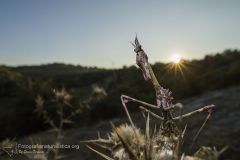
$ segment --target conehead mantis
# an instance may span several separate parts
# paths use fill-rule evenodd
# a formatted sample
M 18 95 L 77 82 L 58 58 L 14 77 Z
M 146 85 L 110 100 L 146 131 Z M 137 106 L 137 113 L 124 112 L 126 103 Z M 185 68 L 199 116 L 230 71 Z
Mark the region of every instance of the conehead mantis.
M 135 98 L 125 95 L 121 95 L 121 101 L 131 126 L 122 124 L 119 128 L 112 124 L 113 132 L 105 139 L 101 138 L 99 133 L 98 139 L 92 140 L 87 140 L 82 142 L 94 144 L 103 149 L 110 151 L 110 155 L 107 155 L 88 146 L 88 148 L 99 155 L 103 158 L 109 160 L 115 159 L 122 160 L 164 160 L 168 159 L 175 160 L 187 160 L 189 157 L 194 159 L 209 159 L 209 157 L 200 157 L 197 155 L 189 156 L 185 156 L 185 153 L 180 151 L 187 125 L 183 128 L 179 128 L 177 124 L 179 122 L 183 119 L 204 111 L 208 111 L 208 115 L 202 125 L 193 139 L 193 143 L 194 143 L 211 115 L 214 105 L 209 105 L 179 116 L 173 117 L 172 111 L 177 108 L 183 108 L 181 103 L 173 104 L 172 92 L 168 89 L 163 88 L 158 81 L 150 64 L 148 61 L 148 57 L 141 45 L 136 36 L 134 43 L 131 44 L 134 46 L 134 51 L 136 54 L 136 63 L 142 72 L 144 80 L 151 83 L 155 91 L 156 99 L 156 104 L 151 104 Z M 127 107 L 127 102 L 133 102 L 139 104 L 139 107 L 143 113 L 145 121 L 145 130 L 144 135 L 136 126 L 131 117 Z M 155 118 L 161 122 L 159 130 L 155 128 L 151 131 L 150 124 L 150 116 Z M 210 150 L 216 158 L 221 153 L 214 150 Z M 204 148 L 200 148 L 198 152 L 205 152 Z M 155 113 L 150 109 L 159 110 L 160 112 Z M 147 116 L 144 114 L 147 113 Z

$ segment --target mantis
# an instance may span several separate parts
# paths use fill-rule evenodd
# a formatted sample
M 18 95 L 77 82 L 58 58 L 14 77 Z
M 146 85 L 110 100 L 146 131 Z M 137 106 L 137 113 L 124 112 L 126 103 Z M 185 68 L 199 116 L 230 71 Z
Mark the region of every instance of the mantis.
M 121 95 L 121 101 L 129 121 L 130 125 L 122 125 L 117 127 L 112 123 L 113 131 L 110 135 L 109 133 L 107 139 L 103 139 L 99 134 L 97 139 L 84 141 L 83 142 L 90 144 L 94 144 L 108 151 L 108 155 L 101 152 L 87 145 L 88 148 L 99 155 L 103 158 L 109 160 L 159 160 L 187 160 L 191 157 L 193 160 L 210 159 L 215 159 L 227 148 L 225 148 L 220 151 L 206 147 L 201 148 L 192 156 L 185 156 L 185 153 L 180 150 L 183 142 L 183 138 L 187 127 L 187 124 L 183 129 L 178 127 L 177 123 L 186 118 L 202 112 L 207 111 L 208 115 L 202 125 L 193 139 L 193 143 L 195 141 L 207 122 L 211 115 L 212 111 L 215 106 L 211 104 L 188 113 L 174 117 L 172 113 L 174 109 L 183 107 L 181 103 L 173 104 L 172 92 L 168 89 L 163 88 L 159 83 L 149 62 L 148 61 L 148 57 L 141 45 L 136 36 L 134 43 L 131 44 L 134 46 L 134 51 L 136 54 L 136 63 L 142 72 L 144 80 L 151 83 L 155 91 L 156 99 L 156 104 L 151 104 L 135 98 L 125 95 Z M 138 103 L 145 119 L 145 133 L 142 133 L 140 129 L 135 125 L 128 111 L 127 105 L 130 102 Z M 155 118 L 161 122 L 159 129 L 150 130 L 150 116 Z M 205 153 L 212 153 L 207 157 L 201 157 Z M 152 112 L 151 109 L 158 110 L 158 113 Z

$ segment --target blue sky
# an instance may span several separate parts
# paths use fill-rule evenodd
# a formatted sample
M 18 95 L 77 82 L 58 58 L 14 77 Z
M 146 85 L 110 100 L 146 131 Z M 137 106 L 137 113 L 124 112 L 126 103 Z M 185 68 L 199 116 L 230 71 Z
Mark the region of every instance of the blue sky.
M 0 0 L 0 64 L 12 65 L 35 64 L 39 64 L 55 62 L 61 62 L 91 66 L 110 67 L 120 67 L 123 65 L 131 65 L 135 63 L 135 55 L 132 47 L 129 42 L 133 40 L 136 32 L 145 50 L 148 54 L 150 63 L 158 61 L 165 62 L 169 61 L 169 57 L 176 52 L 180 52 L 185 59 L 195 59 L 202 58 L 205 54 L 209 54 L 222 51 L 225 49 L 240 49 L 240 1 L 238 0 L 175 0 L 90 0 L 20 0 Z

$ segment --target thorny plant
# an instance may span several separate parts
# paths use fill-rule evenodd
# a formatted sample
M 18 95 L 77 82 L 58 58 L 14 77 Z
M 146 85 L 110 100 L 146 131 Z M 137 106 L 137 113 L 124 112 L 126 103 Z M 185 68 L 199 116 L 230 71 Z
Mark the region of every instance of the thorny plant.
M 51 129 L 49 130 L 53 131 L 56 138 L 53 141 L 56 147 L 45 150 L 41 148 L 37 149 L 38 154 L 31 153 L 23 154 L 15 150 L 17 142 L 14 140 L 6 139 L 0 143 L 0 159 L 3 157 L 8 157 L 11 159 L 23 159 L 30 160 L 35 159 L 42 160 L 46 160 L 50 157 L 54 160 L 62 159 L 67 156 L 60 153 L 59 148 L 57 145 L 61 144 L 64 137 L 63 129 L 66 124 L 71 124 L 73 123 L 72 119 L 79 114 L 85 111 L 86 108 L 87 110 L 92 103 L 100 100 L 107 96 L 105 89 L 97 85 L 93 85 L 92 90 L 93 88 L 91 95 L 86 99 L 80 102 L 79 103 L 78 107 L 73 107 L 70 102 L 72 97 L 67 91 L 63 88 L 59 90 L 53 90 L 54 98 L 49 101 L 54 104 L 56 114 L 50 113 L 49 108 L 49 102 L 44 100 L 39 94 L 35 99 L 36 105 L 35 110 L 44 120 L 46 124 L 50 125 Z M 38 144 L 42 144 L 41 139 L 33 139 L 31 136 L 29 139 L 32 145 Z M 67 110 L 71 110 L 70 112 L 66 112 Z
M 0 143 L 0 159 L 3 160 L 31 160 L 35 159 L 40 160 L 47 160 L 47 156 L 43 149 L 44 148 L 36 148 L 35 147 L 34 152 L 30 152 L 26 153 L 27 152 L 27 150 L 23 151 L 25 152 L 24 154 L 22 149 L 21 151 L 20 151 L 17 146 L 18 146 L 17 142 L 13 139 L 14 140 L 6 139 L 1 142 Z M 37 141 L 31 137 L 29 139 L 32 145 L 33 144 L 41 144 L 41 142 L 39 141 Z
M 87 145 L 89 149 L 95 152 L 103 158 L 109 160 L 180 160 L 216 160 L 219 156 L 226 148 L 226 147 L 219 151 L 215 148 L 207 147 L 201 147 L 193 156 L 185 156 L 185 153 L 181 150 L 183 143 L 183 139 L 187 126 L 180 128 L 178 124 L 185 118 L 204 111 L 209 112 L 206 118 L 193 140 L 194 143 L 211 115 L 214 105 L 209 105 L 188 113 L 174 117 L 172 113 L 175 108 L 182 108 L 181 103 L 173 104 L 173 99 L 171 91 L 162 87 L 159 83 L 149 63 L 147 54 L 145 53 L 136 36 L 135 43 L 132 44 L 136 53 L 136 62 L 142 72 L 145 81 L 149 81 L 152 85 L 155 91 L 156 97 L 156 105 L 150 104 L 146 102 L 124 95 L 121 96 L 122 104 L 131 125 L 124 124 L 117 127 L 112 123 L 113 132 L 107 135 L 108 139 L 101 138 L 99 133 L 97 139 L 82 141 L 84 142 L 104 149 L 107 152 L 101 152 Z M 139 107 L 144 114 L 143 114 L 146 124 L 144 133 L 134 124 L 126 105 L 129 102 L 134 102 L 142 105 Z M 150 116 L 155 118 L 161 122 L 159 129 L 150 129 Z M 151 109 L 159 110 L 158 113 L 154 113 Z
M 10 150 L 15 147 L 15 143 L 14 140 L 6 139 L 0 142 L 0 157 L 4 156 L 2 155 L 8 155 L 6 156 L 11 157 L 12 156 L 12 152 L 11 154 Z
M 108 95 L 107 94 L 103 87 L 101 87 L 97 85 L 94 85 L 93 88 L 92 94 L 85 100 L 79 103 L 78 107 L 73 107 L 70 103 L 71 98 L 72 98 L 70 94 L 63 88 L 60 90 L 53 90 L 55 97 L 52 101 L 57 103 L 56 107 L 57 122 L 54 118 L 56 118 L 56 117 L 51 117 L 46 107 L 44 107 L 44 101 L 42 97 L 41 96 L 37 96 L 36 100 L 35 98 L 36 103 L 36 107 L 35 111 L 41 116 L 42 116 L 46 123 L 50 125 L 55 133 L 56 134 L 55 145 L 59 145 L 64 137 L 63 129 L 65 124 L 70 124 L 74 122 L 71 120 L 85 109 L 89 108 L 89 104 L 93 102 L 93 101 L 97 101 Z M 47 151 L 46 154 L 50 154 L 48 153 L 51 152 L 54 154 L 52 156 L 54 160 L 62 159 L 66 156 L 60 154 L 59 151 L 58 147 L 52 149 Z M 71 109 L 71 111 L 68 115 L 66 111 L 67 107 Z
M 67 107 L 72 107 L 70 103 L 71 98 L 72 98 L 70 94 L 63 88 L 60 90 L 54 90 L 53 92 L 55 97 L 51 101 L 57 104 L 56 107 L 56 111 L 57 119 L 56 121 L 56 116 L 52 117 L 50 116 L 49 112 L 45 106 L 44 105 L 45 102 L 41 96 L 39 94 L 35 100 L 36 104 L 36 107 L 35 112 L 36 112 L 43 118 L 45 123 L 51 126 L 53 132 L 56 134 L 55 145 L 59 145 L 61 143 L 63 136 L 64 138 L 63 132 L 63 128 L 65 124 L 69 124 L 72 123 L 71 119 L 82 111 L 80 107 L 75 109 L 74 107 L 73 111 L 69 114 L 71 115 L 66 115 L 64 111 L 65 111 Z M 54 160 L 61 159 L 65 156 L 60 154 L 59 153 L 59 148 L 57 147 L 55 148 L 49 149 L 46 151 L 46 155 L 52 154 Z

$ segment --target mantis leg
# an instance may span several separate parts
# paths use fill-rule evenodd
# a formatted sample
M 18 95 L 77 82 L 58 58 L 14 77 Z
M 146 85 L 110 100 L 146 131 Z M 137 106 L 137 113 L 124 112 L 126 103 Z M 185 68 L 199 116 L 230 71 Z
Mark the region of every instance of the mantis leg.
M 163 120 L 164 120 L 164 118 L 156 114 L 149 110 L 144 107 L 140 106 L 139 108 L 145 112 L 149 113 L 149 114 L 158 119 Z
M 197 133 L 194 137 L 192 141 L 192 145 L 190 146 L 194 146 L 193 145 L 196 141 L 201 132 L 209 119 L 211 116 L 212 111 L 210 110 L 208 114 L 203 123 L 199 129 Z
M 216 106 L 212 104 L 213 105 L 208 105 L 206 106 L 191 112 L 185 114 L 177 117 L 172 118 L 175 120 L 178 120 L 191 116 L 204 111 L 206 110 L 210 111 Z
M 202 125 L 199 129 L 196 135 L 194 136 L 193 141 L 196 141 L 197 138 L 203 129 L 207 122 L 211 116 L 211 112 L 209 112 L 209 113 L 205 119 Z
M 159 107 L 155 105 L 151 104 L 148 103 L 134 98 L 130 97 L 126 95 L 122 95 L 121 98 L 121 100 L 125 100 L 126 102 L 130 101 L 135 102 L 148 107 L 152 108 L 159 109 Z
M 132 127 L 136 138 L 139 144 L 140 144 L 140 141 L 138 136 L 136 132 L 136 128 L 128 111 L 126 104 L 128 101 L 138 102 L 139 103 L 146 106 L 146 105 L 149 106 L 155 106 L 150 104 L 149 104 L 145 102 L 138 100 L 134 98 L 129 97 L 125 95 L 122 95 L 121 97 L 121 101 L 125 111 Z M 140 154 L 140 147 L 138 147 L 139 152 Z
M 159 109 L 159 107 L 155 105 L 151 104 L 148 103 L 134 98 L 124 95 L 122 95 L 121 98 L 122 103 L 126 113 L 130 122 L 133 127 L 134 125 L 134 124 L 129 113 L 127 108 L 126 103 L 130 101 L 138 103 L 144 106 L 146 106 L 152 108 Z M 161 119 L 163 119 L 163 117 L 159 116 L 147 109 L 143 107 L 140 107 L 140 109 L 144 110 L 144 111 L 149 113 L 155 117 Z

